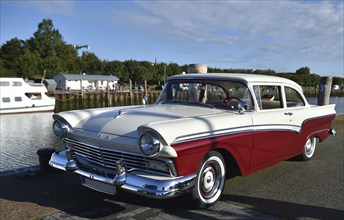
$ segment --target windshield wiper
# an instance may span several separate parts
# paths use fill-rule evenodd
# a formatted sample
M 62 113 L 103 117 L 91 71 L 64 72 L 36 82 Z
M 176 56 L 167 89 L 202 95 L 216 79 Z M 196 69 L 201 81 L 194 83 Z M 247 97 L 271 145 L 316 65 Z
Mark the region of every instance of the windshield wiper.
M 185 103 L 185 101 L 175 100 L 165 100 L 160 102 L 157 104 L 162 104 L 177 103 Z
M 165 100 L 158 103 L 161 104 L 168 104 L 175 103 L 189 105 L 198 105 L 210 108 L 215 108 L 214 106 L 206 103 L 193 101 L 194 102 L 189 101 L 175 100 Z
M 207 107 L 215 109 L 213 108 L 216 108 L 212 105 L 206 103 L 200 102 L 191 102 L 193 103 Z

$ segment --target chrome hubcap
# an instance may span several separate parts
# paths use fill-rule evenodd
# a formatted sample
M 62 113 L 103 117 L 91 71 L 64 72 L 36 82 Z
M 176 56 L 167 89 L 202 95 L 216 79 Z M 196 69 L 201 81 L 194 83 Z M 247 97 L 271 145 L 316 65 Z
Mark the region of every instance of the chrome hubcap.
M 213 188 L 215 183 L 214 172 L 212 168 L 213 167 L 208 167 L 204 170 L 203 181 L 203 187 L 202 187 L 204 192 L 207 193 Z
M 202 173 L 200 181 L 200 185 L 201 193 L 204 198 L 212 198 L 217 192 L 220 184 L 221 178 L 221 174 L 220 167 L 217 163 L 213 162 L 206 165 Z
M 306 152 L 307 155 L 313 154 L 312 153 L 314 149 L 314 145 L 312 139 L 308 139 L 305 146 Z
M 197 191 L 199 198 L 203 203 L 210 204 L 216 201 L 221 195 L 224 184 L 225 178 L 225 167 L 223 161 L 219 157 L 215 156 L 211 156 L 204 161 L 199 172 L 197 184 Z

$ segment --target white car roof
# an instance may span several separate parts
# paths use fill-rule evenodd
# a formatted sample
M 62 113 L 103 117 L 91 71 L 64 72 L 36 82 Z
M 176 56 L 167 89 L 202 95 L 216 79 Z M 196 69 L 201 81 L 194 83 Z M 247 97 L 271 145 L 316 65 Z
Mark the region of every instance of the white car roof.
M 188 79 L 209 79 L 228 80 L 232 80 L 244 82 L 249 83 L 255 83 L 259 84 L 270 83 L 279 83 L 292 85 L 301 89 L 301 86 L 299 85 L 295 82 L 291 80 L 285 78 L 274 76 L 265 75 L 253 74 L 247 74 L 225 73 L 209 73 L 205 74 L 199 73 L 192 73 L 190 74 L 185 74 L 177 75 L 170 77 L 169 76 L 169 80 Z

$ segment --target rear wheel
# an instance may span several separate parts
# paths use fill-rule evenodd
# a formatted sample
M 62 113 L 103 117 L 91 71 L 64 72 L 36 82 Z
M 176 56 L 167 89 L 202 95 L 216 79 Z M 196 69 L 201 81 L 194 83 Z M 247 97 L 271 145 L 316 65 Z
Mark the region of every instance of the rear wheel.
M 211 151 L 213 152 L 208 153 L 201 163 L 198 169 L 197 177 L 196 181 L 196 185 L 192 192 L 192 197 L 195 203 L 194 203 L 197 208 L 205 208 L 210 206 L 214 204 L 218 201 L 222 194 L 224 188 L 225 180 L 225 174 L 226 172 L 223 158 L 220 153 L 215 151 Z
M 315 150 L 316 144 L 317 142 L 316 137 L 310 137 L 306 142 L 304 146 L 303 154 L 302 155 L 302 159 L 306 161 L 307 160 L 311 159 L 313 157 Z

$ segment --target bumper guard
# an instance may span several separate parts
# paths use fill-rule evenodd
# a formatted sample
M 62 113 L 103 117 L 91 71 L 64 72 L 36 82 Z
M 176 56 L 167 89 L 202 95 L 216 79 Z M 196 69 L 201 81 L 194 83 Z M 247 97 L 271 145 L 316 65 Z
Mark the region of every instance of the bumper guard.
M 67 150 L 62 150 L 64 151 L 55 152 L 52 156 L 49 162 L 49 165 L 55 168 L 69 172 L 73 172 L 82 176 L 83 177 L 99 182 L 107 186 L 118 187 L 124 190 L 151 198 L 160 199 L 170 198 L 189 192 L 194 187 L 196 174 L 180 177 L 168 177 L 160 176 L 136 170 L 129 172 L 126 171 L 121 161 L 116 161 L 116 177 L 111 178 L 86 171 L 79 168 L 76 162 L 72 158 L 71 160 Z M 101 188 L 92 188 L 95 190 L 108 193 L 108 190 L 103 190 Z

